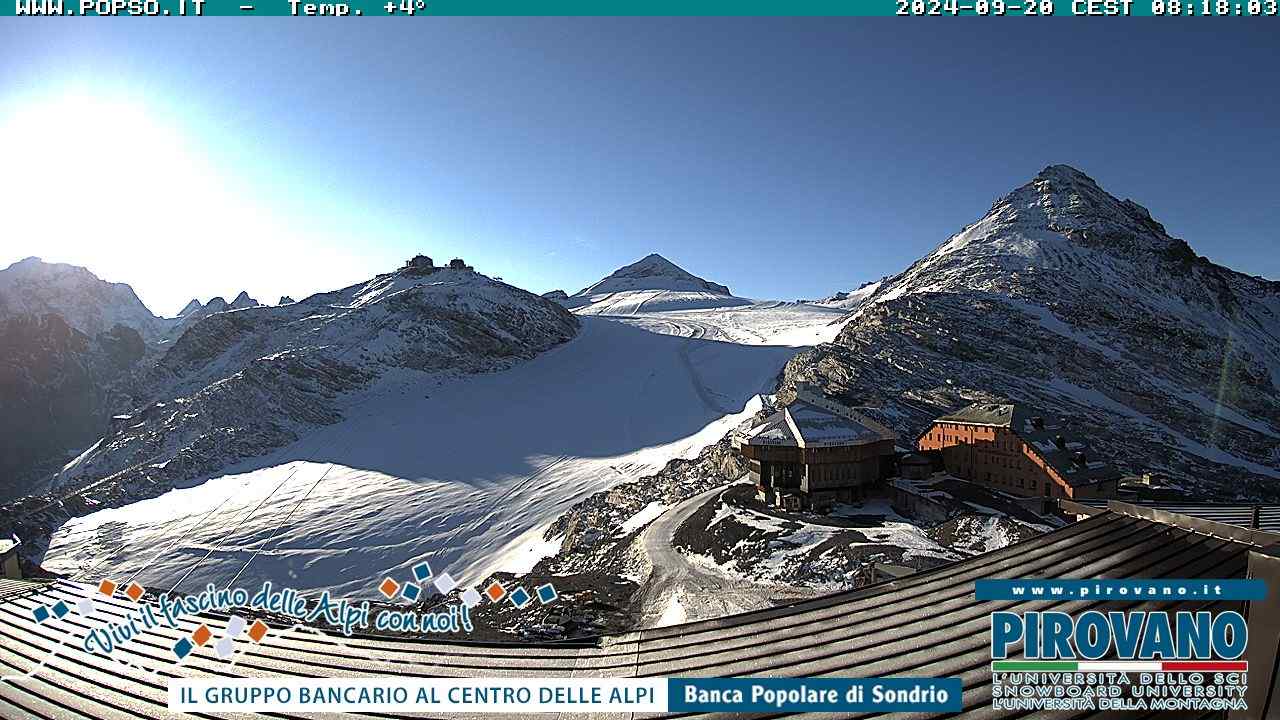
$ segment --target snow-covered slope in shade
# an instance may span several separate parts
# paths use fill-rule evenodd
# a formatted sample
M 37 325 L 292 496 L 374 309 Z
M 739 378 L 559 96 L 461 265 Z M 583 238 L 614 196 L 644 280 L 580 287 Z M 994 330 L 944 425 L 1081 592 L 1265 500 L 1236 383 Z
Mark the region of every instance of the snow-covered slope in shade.
M 586 495 L 619 482 L 652 474 L 673 457 L 692 457 L 758 408 L 757 393 L 769 390 L 794 348 L 745 344 L 705 338 L 712 318 L 700 321 L 672 320 L 651 328 L 645 318 L 623 321 L 587 316 L 576 339 L 499 373 L 436 380 L 408 369 L 390 371 L 342 403 L 342 421 L 326 426 L 263 458 L 228 467 L 201 485 L 69 521 L 54 535 L 45 567 L 73 573 L 102 563 L 114 573 L 166 590 L 186 574 L 179 590 L 193 591 L 209 581 L 249 586 L 269 577 L 306 589 L 333 588 L 356 598 L 375 598 L 374 584 L 385 575 L 406 576 L 413 563 L 427 558 L 435 568 L 474 582 L 494 568 L 528 566 L 527 548 L 543 544 L 542 531 L 555 517 Z M 344 294 L 344 303 L 384 304 L 404 290 L 393 283 Z M 312 304 L 314 314 L 337 312 L 327 301 Z M 269 310 L 255 309 L 225 314 L 227 319 Z M 828 321 L 832 313 L 819 312 L 812 319 Z
M 60 315 L 70 327 L 91 337 L 110 330 L 117 324 L 132 328 L 148 340 L 156 339 L 167 327 L 166 322 L 155 316 L 142 302 L 128 284 L 104 282 L 86 268 L 60 263 L 47 263 L 35 257 L 28 257 L 0 271 L 0 317 L 54 314 Z
M 427 275 L 393 273 L 338 291 L 316 295 L 288 306 L 259 306 L 214 313 L 189 326 L 148 373 L 135 379 L 131 389 L 136 410 L 116 423 L 101 445 L 62 471 L 57 483 L 64 487 L 124 472 L 112 482 L 124 485 L 141 481 L 181 482 L 292 442 L 313 427 L 340 420 L 343 395 L 359 390 L 392 368 L 439 374 L 485 372 L 506 368 L 571 338 L 579 322 L 560 306 L 468 270 L 444 270 Z
M 908 437 L 922 431 L 931 418 L 974 400 L 1005 397 L 1030 403 L 1046 413 L 1064 415 L 1112 461 L 1129 471 L 1170 474 L 1201 494 L 1219 499 L 1280 498 L 1280 327 L 1280 283 L 1235 272 L 1197 255 L 1184 240 L 1173 238 L 1140 204 L 1112 197 L 1081 171 L 1057 164 L 996 202 L 988 213 L 897 276 L 886 280 L 854 310 L 834 346 L 800 356 L 788 370 L 788 378 L 820 377 L 831 392 L 882 403 L 900 419 L 898 430 Z
M 684 270 L 660 255 L 651 254 L 635 263 L 622 267 L 607 277 L 560 302 L 580 314 L 609 315 L 631 315 L 644 312 L 657 312 L 727 307 L 751 304 L 750 300 L 734 297 L 726 286 L 705 280 Z

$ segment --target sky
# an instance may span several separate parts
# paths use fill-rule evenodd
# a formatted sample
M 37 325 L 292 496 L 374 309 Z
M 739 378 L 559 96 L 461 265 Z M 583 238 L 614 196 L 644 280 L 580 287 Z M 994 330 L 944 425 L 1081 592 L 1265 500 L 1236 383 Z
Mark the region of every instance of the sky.
M 412 21 L 205 18 L 142 23 L 125 19 L 0 19 L 0 268 L 29 255 L 86 266 L 104 279 L 129 283 L 156 314 L 173 315 L 191 298 L 232 297 L 243 289 L 264 303 L 342 287 L 391 269 L 419 251 L 441 262 L 460 256 L 480 271 L 531 291 L 576 290 L 653 251 L 748 298 L 815 298 L 899 271 L 987 212 L 992 202 L 1055 162 L 1075 165 L 1118 197 L 1132 197 L 1201 254 L 1243 272 L 1280 280 L 1280 144 L 1276 30 L 1268 19 L 904 21 L 900 18 L 733 19 L 416 18 Z

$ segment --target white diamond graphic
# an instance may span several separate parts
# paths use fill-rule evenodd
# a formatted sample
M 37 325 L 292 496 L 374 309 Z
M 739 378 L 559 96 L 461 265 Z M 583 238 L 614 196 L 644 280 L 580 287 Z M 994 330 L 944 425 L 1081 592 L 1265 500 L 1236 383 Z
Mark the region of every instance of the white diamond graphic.
M 92 600 L 88 598 L 83 598 L 77 602 L 77 611 L 83 616 L 88 617 L 94 614 L 96 607 Z
M 467 608 L 473 608 L 481 602 L 481 595 L 473 588 L 467 588 L 461 595 L 461 600 Z
M 457 586 L 456 582 L 449 573 L 442 573 L 434 580 L 434 584 L 438 591 L 443 594 L 447 594 Z
M 234 652 L 234 647 L 233 640 L 229 637 L 224 637 L 216 643 L 215 648 L 218 656 L 223 659 L 230 657 Z
M 226 636 L 230 638 L 238 637 L 244 630 L 247 622 L 240 616 L 232 616 L 227 625 L 226 632 Z

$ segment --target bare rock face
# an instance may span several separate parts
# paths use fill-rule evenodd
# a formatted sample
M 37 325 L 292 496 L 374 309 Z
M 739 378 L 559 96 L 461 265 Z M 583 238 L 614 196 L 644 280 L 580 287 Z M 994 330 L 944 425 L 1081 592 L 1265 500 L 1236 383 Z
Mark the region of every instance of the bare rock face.
M 1123 469 L 1168 474 L 1203 497 L 1221 500 L 1280 500 L 1280 284 L 1235 272 L 1196 255 L 1184 241 L 1170 237 L 1142 205 L 1113 198 L 1081 171 L 1062 165 L 1052 166 L 993 205 L 989 213 L 863 299 L 834 343 L 799 354 L 786 367 L 783 397 L 797 380 L 813 381 L 847 402 L 880 406 L 886 419 L 903 437 L 913 438 L 937 416 L 978 400 L 1011 398 L 1069 418 Z
M 138 331 L 119 324 L 92 337 L 69 326 L 61 315 L 47 314 L 42 316 L 14 315 L 0 319 L 0 439 L 0 478 L 0 500 L 26 493 L 38 477 L 66 461 L 70 455 L 91 443 L 106 430 L 110 409 L 110 384 L 142 360 L 146 347 Z

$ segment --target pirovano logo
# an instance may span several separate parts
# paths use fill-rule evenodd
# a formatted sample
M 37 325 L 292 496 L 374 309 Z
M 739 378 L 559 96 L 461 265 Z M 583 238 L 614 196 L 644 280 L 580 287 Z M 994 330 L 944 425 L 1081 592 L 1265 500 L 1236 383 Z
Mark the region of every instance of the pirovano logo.
M 977 600 L 1118 600 L 1130 602 L 1199 602 L 1212 609 L 1191 610 L 1111 609 L 997 611 L 991 613 L 992 703 L 996 709 L 1038 711 L 1247 711 L 1248 662 L 1243 659 L 1250 638 L 1245 617 L 1235 609 L 1216 609 L 1217 603 L 1265 598 L 1265 583 L 1255 580 L 979 580 L 974 590 Z

